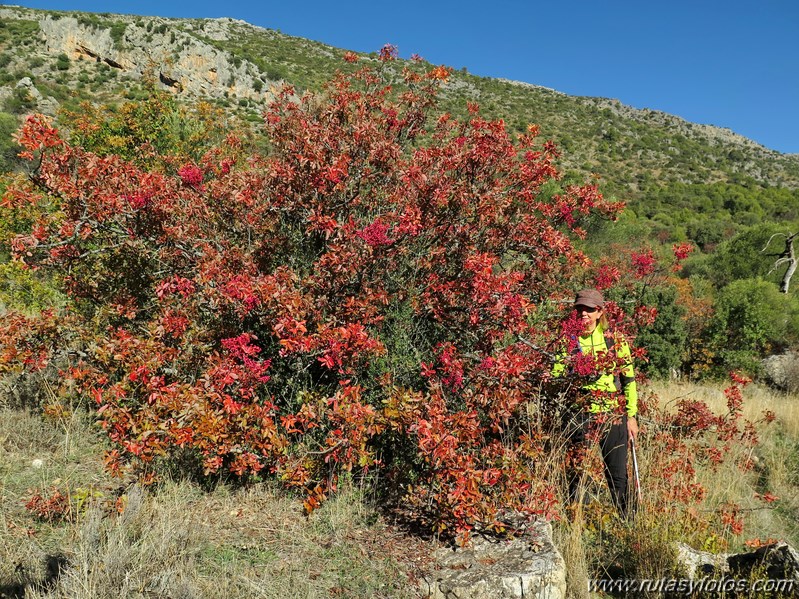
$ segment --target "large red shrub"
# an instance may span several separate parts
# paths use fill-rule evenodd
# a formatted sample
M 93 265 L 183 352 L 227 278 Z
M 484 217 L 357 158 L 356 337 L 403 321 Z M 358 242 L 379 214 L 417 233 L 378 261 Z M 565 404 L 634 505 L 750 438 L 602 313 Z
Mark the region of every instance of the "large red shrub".
M 267 155 L 248 154 L 233 134 L 198 160 L 178 164 L 172 172 L 145 172 L 117 156 L 99 156 L 65 141 L 43 116 L 29 118 L 18 139 L 34 166 L 31 186 L 9 188 L 3 203 L 23 210 L 55 201 L 56 209 L 40 209 L 32 229 L 12 242 L 16 257 L 33 267 L 59 270 L 70 298 L 70 342 L 79 348 L 62 374 L 96 402 L 99 417 L 115 447 L 107 459 L 112 469 L 135 466 L 146 476 L 160 460 L 196 458 L 206 473 L 270 474 L 306 492 L 306 506 L 312 510 L 335 486 L 339 472 L 382 467 L 404 475 L 411 497 L 432 508 L 438 527 L 466 531 L 476 522 L 493 524 L 501 508 L 548 514 L 554 507 L 554 492 L 535 470 L 545 454 L 546 431 L 529 424 L 527 403 L 542 400 L 539 387 L 548 377 L 562 309 L 557 300 L 570 297 L 588 261 L 572 244 L 587 217 L 614 215 L 622 206 L 604 200 L 594 186 L 566 186 L 559 194 L 543 193 L 543 184 L 558 179 L 555 146 L 539 141 L 535 127 L 513 140 L 502 123 L 483 120 L 474 106 L 466 123 L 433 113 L 435 96 L 448 71 L 440 67 L 427 74 L 407 71 L 400 91 L 392 91 L 372 69 L 335 78 L 325 94 L 296 97 L 290 87 L 279 94 L 265 116 Z

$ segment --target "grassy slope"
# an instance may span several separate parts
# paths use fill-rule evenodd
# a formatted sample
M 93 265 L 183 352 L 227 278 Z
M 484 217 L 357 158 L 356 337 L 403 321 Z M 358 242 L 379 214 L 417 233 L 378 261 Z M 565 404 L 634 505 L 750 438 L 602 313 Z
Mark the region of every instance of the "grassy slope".
M 0 535 L 0 596 L 20 591 L 25 584 L 32 585 L 25 597 L 97 598 L 102 597 L 330 597 L 409 597 L 415 595 L 414 579 L 406 574 L 414 570 L 414 560 L 423 560 L 426 549 L 421 542 L 387 525 L 363 499 L 363 490 L 350 487 L 306 519 L 300 502 L 263 484 L 240 490 L 221 484 L 209 492 L 187 481 L 167 482 L 149 489 L 107 477 L 102 466 L 103 438 L 80 410 L 52 420 L 21 410 L 0 410 L 0 504 L 4 517 Z M 49 498 L 57 488 L 69 498 L 70 511 L 50 521 L 35 516 L 24 505 L 36 491 Z M 47 564 L 63 557 L 68 565 L 57 580 L 48 581 Z

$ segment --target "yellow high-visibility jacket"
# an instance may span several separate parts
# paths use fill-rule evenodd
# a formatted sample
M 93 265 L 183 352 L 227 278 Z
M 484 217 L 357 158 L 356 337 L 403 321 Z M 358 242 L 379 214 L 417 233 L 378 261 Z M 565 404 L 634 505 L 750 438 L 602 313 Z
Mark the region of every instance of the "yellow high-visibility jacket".
M 638 394 L 630 348 L 623 336 L 615 334 L 607 335 L 599 324 L 591 334 L 578 337 L 579 349 L 582 354 L 595 356 L 608 350 L 606 337 L 613 340 L 612 349 L 616 357 L 616 363 L 621 365 L 618 382 L 613 371 L 600 374 L 596 381 L 583 385 L 582 389 L 589 391 L 599 391 L 607 393 L 609 397 L 622 390 L 626 401 L 626 412 L 629 417 L 636 417 L 638 410 Z M 598 399 L 589 405 L 589 411 L 595 413 L 611 411 L 617 409 L 618 405 L 611 401 L 602 401 Z M 552 374 L 556 377 L 562 376 L 565 372 L 566 366 L 562 361 L 557 361 L 553 367 Z M 617 382 L 621 385 L 621 390 L 617 388 Z

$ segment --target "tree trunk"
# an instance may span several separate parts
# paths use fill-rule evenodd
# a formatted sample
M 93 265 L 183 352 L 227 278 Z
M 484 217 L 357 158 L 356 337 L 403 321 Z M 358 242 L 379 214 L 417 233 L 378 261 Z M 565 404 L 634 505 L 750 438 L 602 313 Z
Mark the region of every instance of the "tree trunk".
M 790 282 L 793 275 L 797 268 L 797 259 L 794 251 L 793 242 L 799 233 L 794 233 L 786 237 L 785 248 L 783 255 L 788 263 L 788 268 L 783 277 L 780 287 L 780 292 L 787 294 L 789 289 Z
M 790 281 L 797 268 L 797 260 L 793 253 L 793 248 L 791 245 L 791 254 L 788 268 L 785 273 L 781 282 L 780 289 L 781 292 L 787 294 L 789 290 Z
M 785 235 L 785 247 L 781 254 L 769 254 L 777 257 L 769 274 L 773 272 L 784 264 L 789 265 L 780 284 L 780 292 L 788 294 L 791 279 L 797 269 L 798 264 L 793 245 L 794 240 L 799 236 L 799 232 Z M 782 234 L 776 234 L 771 237 L 766 245 L 761 252 L 765 252 L 774 237 L 783 236 Z

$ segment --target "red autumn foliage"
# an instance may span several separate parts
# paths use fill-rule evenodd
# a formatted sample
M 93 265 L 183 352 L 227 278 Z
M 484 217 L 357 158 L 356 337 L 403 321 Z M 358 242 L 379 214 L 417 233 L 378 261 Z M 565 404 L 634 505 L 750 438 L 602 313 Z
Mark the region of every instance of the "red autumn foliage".
M 34 516 L 40 520 L 47 522 L 60 522 L 69 520 L 72 515 L 72 507 L 68 496 L 63 494 L 60 490 L 53 488 L 49 494 L 43 494 L 38 490 L 29 490 L 30 496 L 24 505 L 25 509 Z
M 757 549 L 771 545 L 775 545 L 780 542 L 779 539 L 770 537 L 766 539 L 756 538 L 745 541 L 744 545 L 751 549 Z
M 397 47 L 391 44 L 385 44 L 381 49 L 378 56 L 379 60 L 386 62 L 387 61 L 395 61 L 398 57 L 398 51 Z
M 0 368 L 34 369 L 59 361 L 61 383 L 73 385 L 95 403 L 99 420 L 115 447 L 105 459 L 111 471 L 136 470 L 149 481 L 162 460 L 191 458 L 206 473 L 273 476 L 304 493 L 306 509 L 315 509 L 336 486 L 339 473 L 383 468 L 406 485 L 411 504 L 432 507 L 436 528 L 464 533 L 477 524 L 497 525 L 502 510 L 551 515 L 556 511 L 557 493 L 542 473 L 549 433 L 545 426 L 562 396 L 540 392 L 551 380 L 552 357 L 581 326 L 564 316 L 559 301 L 572 296 L 590 262 L 574 245 L 589 217 L 613 218 L 624 205 L 606 201 L 593 185 L 569 185 L 553 196 L 542 192 L 546 183 L 558 180 L 555 145 L 539 141 L 535 126 L 513 140 L 502 121 L 487 121 L 473 105 L 467 122 L 433 114 L 436 94 L 450 71 L 439 67 L 423 75 L 407 70 L 403 90 L 394 92 L 373 69 L 335 78 L 324 96 L 297 96 L 287 86 L 264 115 L 269 154 L 247 154 L 235 135 L 180 168 L 146 171 L 116 156 L 99 156 L 64 140 L 43 116 L 29 118 L 18 138 L 33 167 L 31 186 L 10 187 L 3 202 L 38 215 L 30 230 L 11 244 L 16 258 L 33 267 L 64 273 L 63 286 L 72 303 L 62 316 L 5 317 Z M 734 425 L 686 404 L 674 419 L 674 427 L 714 426 L 725 440 L 738 432 Z M 611 354 L 599 358 L 569 357 L 578 376 L 618 368 Z M 615 285 L 622 277 L 617 265 L 606 265 L 596 275 L 603 288 Z M 633 258 L 636 275 L 652 274 L 655 258 L 645 253 Z M 608 303 L 608 317 L 622 326 L 626 321 L 620 306 Z M 529 421 L 528 402 L 536 399 L 542 414 L 535 426 Z M 386 45 L 379 55 L 383 62 L 396 59 L 396 48 Z M 697 498 L 702 489 L 682 486 L 679 492 Z M 677 449 L 683 441 L 672 436 L 662 441 Z M 56 200 L 56 211 L 36 207 Z
M 185 186 L 197 187 L 201 185 L 203 180 L 203 172 L 195 165 L 190 164 L 182 167 L 178 170 L 178 174 Z
M 654 254 L 651 250 L 646 250 L 642 252 L 633 252 L 631 255 L 631 263 L 635 273 L 638 278 L 643 278 L 653 273 L 657 266 L 657 260 Z
M 675 263 L 672 267 L 673 272 L 679 272 L 682 268 L 682 262 L 686 260 L 690 254 L 694 251 L 695 247 L 690 242 L 681 242 L 683 243 L 673 244 L 672 249 Z
M 707 466 L 715 470 L 727 461 L 734 462 L 743 473 L 751 469 L 751 449 L 758 442 L 754 423 L 743 418 L 740 401 L 743 387 L 751 380 L 736 373 L 730 373 L 731 384 L 723 391 L 728 400 L 727 413 L 714 414 L 703 401 L 686 398 L 680 399 L 673 408 L 664 409 L 656 405 L 646 405 L 646 412 L 650 419 L 647 444 L 649 460 L 645 481 L 648 489 L 646 510 L 683 523 L 693 534 L 705 534 L 725 544 L 727 535 L 740 535 L 743 531 L 746 511 L 733 501 L 714 506 L 709 510 L 700 504 L 706 499 L 707 491 L 697 480 L 698 468 Z M 778 499 L 771 493 L 755 496 L 767 503 Z M 769 422 L 766 415 L 759 423 Z

